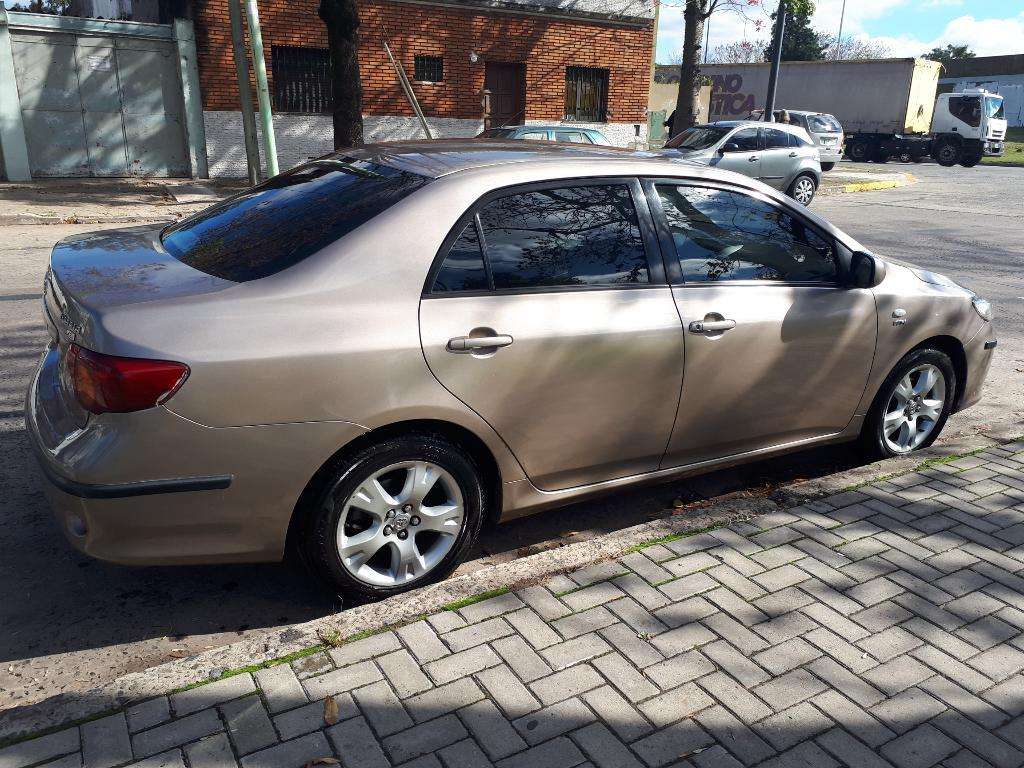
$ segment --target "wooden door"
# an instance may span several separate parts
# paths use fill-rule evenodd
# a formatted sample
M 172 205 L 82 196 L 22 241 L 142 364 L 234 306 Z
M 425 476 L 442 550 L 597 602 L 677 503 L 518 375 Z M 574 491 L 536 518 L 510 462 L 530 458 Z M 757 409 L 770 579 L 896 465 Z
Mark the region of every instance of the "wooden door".
M 515 63 L 487 62 L 485 66 L 485 88 L 490 91 L 490 119 L 487 128 L 523 124 L 525 116 L 525 63 Z

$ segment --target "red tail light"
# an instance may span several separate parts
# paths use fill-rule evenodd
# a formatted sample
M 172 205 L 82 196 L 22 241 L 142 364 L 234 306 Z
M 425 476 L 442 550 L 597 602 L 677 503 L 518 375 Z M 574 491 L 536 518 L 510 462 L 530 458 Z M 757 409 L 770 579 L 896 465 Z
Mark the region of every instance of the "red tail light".
M 65 362 L 68 378 L 73 386 L 76 397 L 83 408 L 95 414 L 107 412 L 130 412 L 151 408 L 169 399 L 185 381 L 189 373 L 189 366 L 177 362 L 113 356 L 92 351 L 72 344 L 67 351 Z

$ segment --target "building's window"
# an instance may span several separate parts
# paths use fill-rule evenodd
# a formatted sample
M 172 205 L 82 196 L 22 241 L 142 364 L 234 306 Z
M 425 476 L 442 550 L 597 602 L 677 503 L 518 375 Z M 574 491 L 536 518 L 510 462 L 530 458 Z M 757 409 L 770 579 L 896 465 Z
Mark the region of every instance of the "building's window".
M 443 81 L 443 58 L 439 56 L 425 56 L 417 55 L 414 59 L 414 80 L 422 82 L 439 82 Z
M 566 102 L 564 119 L 579 122 L 605 122 L 607 118 L 607 106 L 609 71 L 607 69 L 586 67 L 567 67 L 566 72 Z
M 330 56 L 327 49 L 272 45 L 271 60 L 273 83 L 273 106 L 275 111 L 281 112 L 323 114 L 333 112 L 333 99 Z

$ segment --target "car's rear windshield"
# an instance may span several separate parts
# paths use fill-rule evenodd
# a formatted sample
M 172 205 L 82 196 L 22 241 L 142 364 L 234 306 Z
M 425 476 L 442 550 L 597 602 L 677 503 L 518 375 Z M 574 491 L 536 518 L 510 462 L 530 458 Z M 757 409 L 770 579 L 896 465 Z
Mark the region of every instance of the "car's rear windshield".
M 841 132 L 842 128 L 838 121 L 832 116 L 827 114 L 819 114 L 815 115 L 809 115 L 807 119 L 810 130 L 816 132 Z
M 325 159 L 315 161 L 286 172 L 183 221 L 167 227 L 162 233 L 162 242 L 168 252 L 183 263 L 209 274 L 236 282 L 250 281 L 278 273 L 298 263 L 367 222 L 429 182 L 428 178 L 371 162 Z

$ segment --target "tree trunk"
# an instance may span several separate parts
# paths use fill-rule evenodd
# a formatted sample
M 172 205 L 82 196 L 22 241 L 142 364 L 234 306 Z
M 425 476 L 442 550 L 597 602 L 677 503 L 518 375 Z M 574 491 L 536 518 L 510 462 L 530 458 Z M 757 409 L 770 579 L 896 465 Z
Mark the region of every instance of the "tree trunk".
M 698 114 L 698 106 L 700 71 L 700 57 L 706 12 L 707 0 L 686 0 L 684 15 L 685 26 L 679 87 L 675 115 L 670 133 L 672 137 L 683 130 L 695 124 Z
M 333 75 L 332 91 L 334 104 L 333 114 L 334 148 L 339 149 L 363 144 L 362 95 L 358 59 L 358 28 L 360 24 L 356 0 L 321 0 L 318 13 L 327 28 L 329 49 Z

